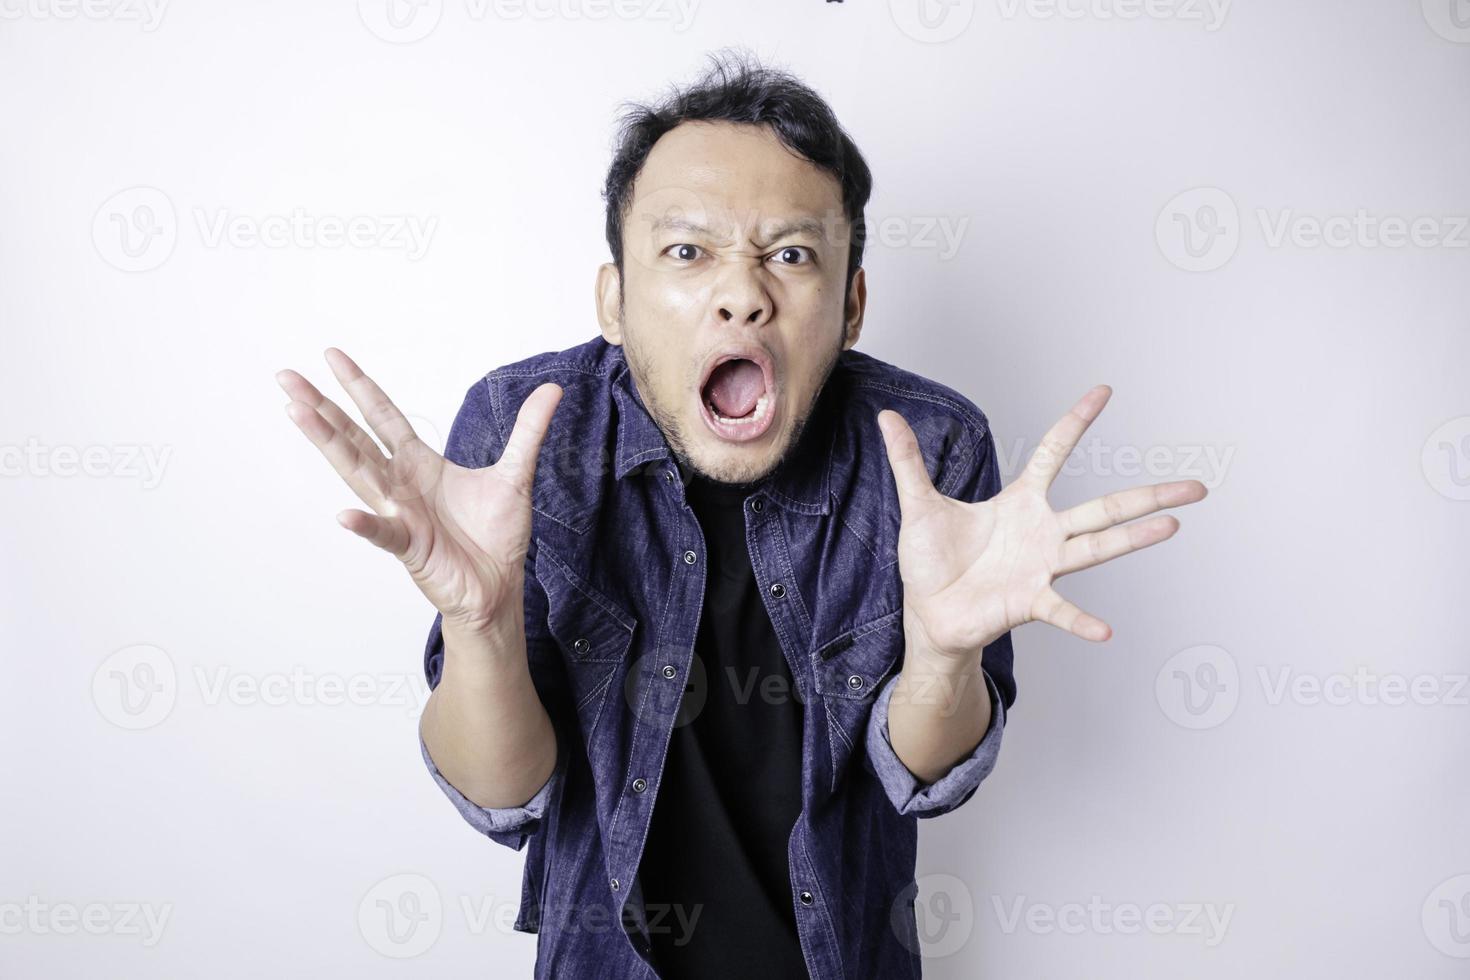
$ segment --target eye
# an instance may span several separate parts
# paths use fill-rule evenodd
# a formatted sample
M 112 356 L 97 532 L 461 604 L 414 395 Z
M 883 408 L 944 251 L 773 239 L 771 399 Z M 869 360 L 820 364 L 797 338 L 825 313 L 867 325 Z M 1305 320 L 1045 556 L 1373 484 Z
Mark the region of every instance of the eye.
M 776 253 L 773 257 L 778 260 L 778 264 L 794 265 L 809 264 L 813 259 L 811 250 L 805 247 L 795 246 L 787 246 Z
M 675 258 L 684 262 L 689 262 L 695 260 L 700 252 L 699 247 L 688 243 L 679 243 L 668 247 L 664 250 L 664 254 L 668 254 L 672 253 Z

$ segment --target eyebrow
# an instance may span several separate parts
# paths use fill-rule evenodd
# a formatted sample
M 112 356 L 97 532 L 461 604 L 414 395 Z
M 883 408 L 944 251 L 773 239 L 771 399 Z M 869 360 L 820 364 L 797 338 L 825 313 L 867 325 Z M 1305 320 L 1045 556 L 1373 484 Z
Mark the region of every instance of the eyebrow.
M 806 235 L 826 242 L 825 230 L 821 221 L 811 217 L 802 217 L 783 221 L 765 231 L 764 240 L 769 244 L 781 239 L 798 235 Z M 711 229 L 699 222 L 676 214 L 666 214 L 648 223 L 653 234 L 662 231 L 683 231 L 711 238 L 720 238 Z

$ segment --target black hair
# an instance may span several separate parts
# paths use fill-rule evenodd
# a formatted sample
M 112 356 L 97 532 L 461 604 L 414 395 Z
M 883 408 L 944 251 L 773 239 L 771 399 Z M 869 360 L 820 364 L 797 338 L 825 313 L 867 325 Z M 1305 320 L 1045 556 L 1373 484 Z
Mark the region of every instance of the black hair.
M 751 54 L 727 49 L 710 55 L 712 65 L 692 85 L 675 86 L 656 104 L 625 102 L 603 191 L 606 237 L 619 276 L 623 271 L 623 225 L 631 202 L 634 183 L 657 139 L 684 121 L 720 121 L 768 125 L 787 148 L 831 174 L 839 181 L 845 216 L 851 228 L 847 278 L 848 289 L 862 260 L 865 233 L 864 210 L 871 193 L 872 179 L 867 163 L 824 99 L 792 73 L 762 65 Z

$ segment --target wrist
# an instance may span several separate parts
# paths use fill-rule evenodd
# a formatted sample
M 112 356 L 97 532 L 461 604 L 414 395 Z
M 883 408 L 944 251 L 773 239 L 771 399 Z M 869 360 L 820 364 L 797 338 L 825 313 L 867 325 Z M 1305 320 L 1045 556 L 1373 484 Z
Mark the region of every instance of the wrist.
M 971 648 L 957 652 L 941 649 L 929 641 L 927 634 L 916 616 L 905 615 L 905 670 L 913 669 L 909 672 L 942 678 L 957 678 L 973 674 L 979 669 L 985 648 L 994 640 L 988 639 Z
M 502 618 L 479 625 L 468 625 L 446 619 L 442 624 L 441 633 L 444 649 L 444 673 L 470 679 L 502 675 L 506 665 L 515 662 L 526 663 L 524 630 L 518 619 L 512 623 Z

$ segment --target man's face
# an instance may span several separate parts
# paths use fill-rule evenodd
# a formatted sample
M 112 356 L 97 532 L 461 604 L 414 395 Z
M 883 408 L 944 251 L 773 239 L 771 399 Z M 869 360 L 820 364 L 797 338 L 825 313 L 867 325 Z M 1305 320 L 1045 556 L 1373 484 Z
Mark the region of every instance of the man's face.
M 707 478 L 729 483 L 753 482 L 774 470 L 797 440 L 840 351 L 852 347 L 860 332 L 865 295 L 863 272 L 858 270 L 850 292 L 845 289 L 850 234 L 837 179 L 784 147 L 768 126 L 700 122 L 680 124 L 657 141 L 637 179 L 623 229 L 624 257 L 621 281 L 611 263 L 598 270 L 598 308 L 603 335 L 610 343 L 622 344 L 639 394 L 681 463 Z

